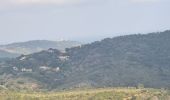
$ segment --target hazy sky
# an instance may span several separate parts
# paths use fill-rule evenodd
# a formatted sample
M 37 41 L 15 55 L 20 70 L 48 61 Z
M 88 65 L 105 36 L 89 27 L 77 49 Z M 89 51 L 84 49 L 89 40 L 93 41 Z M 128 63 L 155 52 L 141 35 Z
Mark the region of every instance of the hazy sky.
M 85 42 L 97 40 L 107 37 L 111 37 L 121 35 L 135 33 L 144 33 L 158 31 L 162 31 L 170 28 L 170 0 L 0 0 L 0 44 L 4 44 L 14 42 L 32 40 L 41 39 L 52 40 L 56 40 L 62 38 L 70 40 L 73 40 Z

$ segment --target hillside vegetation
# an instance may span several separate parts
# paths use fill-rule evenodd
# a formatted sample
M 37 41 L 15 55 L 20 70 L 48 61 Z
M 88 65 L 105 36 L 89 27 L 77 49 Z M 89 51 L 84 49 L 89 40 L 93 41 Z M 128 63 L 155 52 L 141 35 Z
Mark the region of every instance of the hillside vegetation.
M 103 40 L 80 46 L 66 49 L 64 53 L 60 51 L 55 49 L 50 49 L 28 55 L 23 55 L 14 59 L 3 61 L 0 62 L 0 81 L 3 86 L 7 88 L 18 89 L 26 88 L 37 89 L 47 89 L 51 90 L 56 89 L 60 90 L 79 87 L 134 87 L 138 85 L 138 84 L 142 84 L 146 87 L 153 88 L 170 88 L 170 31 L 165 31 L 158 33 L 152 33 L 143 35 L 139 34 L 133 35 L 129 35 L 112 38 L 107 38 Z
M 6 91 L 0 92 L 0 96 L 1 96 L 0 100 L 170 100 L 170 96 L 168 92 L 169 91 L 154 89 L 144 89 L 126 88 L 101 88 L 99 89 L 90 89 L 78 90 L 74 90 L 59 92 L 38 92 L 12 92 Z

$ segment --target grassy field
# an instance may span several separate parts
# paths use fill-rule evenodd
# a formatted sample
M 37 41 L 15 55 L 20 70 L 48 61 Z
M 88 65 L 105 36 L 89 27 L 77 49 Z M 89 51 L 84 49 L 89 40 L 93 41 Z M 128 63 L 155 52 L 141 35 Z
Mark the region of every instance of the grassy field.
M 77 90 L 73 90 L 58 92 L 20 92 L 2 91 L 0 93 L 0 100 L 170 100 L 170 96 L 168 92 L 169 91 L 164 90 L 154 89 L 144 89 L 126 88 L 100 88 L 98 89 L 89 89 Z

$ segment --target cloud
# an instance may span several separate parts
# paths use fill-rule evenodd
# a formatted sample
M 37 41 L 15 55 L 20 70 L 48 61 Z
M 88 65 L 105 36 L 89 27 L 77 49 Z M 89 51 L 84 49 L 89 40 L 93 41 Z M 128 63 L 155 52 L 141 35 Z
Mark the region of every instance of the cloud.
M 52 4 L 59 5 L 72 4 L 76 4 L 84 1 L 86 0 L 0 0 L 0 5 L 23 5 L 38 4 Z
M 135 3 L 152 3 L 165 2 L 169 0 L 129 0 L 130 2 Z
M 114 4 L 118 4 L 116 3 L 122 4 L 126 3 L 130 4 L 128 3 L 133 4 L 138 4 L 153 3 L 160 3 L 165 2 L 163 3 L 168 2 L 169 4 L 169 0 L 0 0 L 0 10 L 12 9 L 14 8 L 23 7 L 27 6 L 26 7 L 34 5 L 35 6 L 44 5 L 42 6 L 46 5 L 44 6 L 48 5 L 47 6 L 51 5 L 60 6 L 66 6 L 70 5 L 83 4 L 87 5 L 90 4 L 102 4 L 110 2 Z
M 106 1 L 104 2 L 110 1 L 114 1 L 116 2 L 117 0 L 0 0 L 0 4 L 1 6 L 6 5 L 30 5 L 34 4 L 39 5 L 49 5 L 47 4 L 61 5 L 76 4 L 82 3 L 93 2 L 97 2 Z M 150 2 L 154 3 L 152 2 L 158 2 L 167 1 L 169 0 L 127 0 L 128 2 L 135 3 L 143 3 Z M 118 1 L 123 2 L 127 2 L 123 0 L 118 0 Z
M 80 1 L 81 0 L 13 0 L 13 4 L 14 3 L 23 4 L 58 4 L 59 5 L 71 3 L 76 3 Z M 11 0 L 11 1 L 12 1 L 12 0 Z

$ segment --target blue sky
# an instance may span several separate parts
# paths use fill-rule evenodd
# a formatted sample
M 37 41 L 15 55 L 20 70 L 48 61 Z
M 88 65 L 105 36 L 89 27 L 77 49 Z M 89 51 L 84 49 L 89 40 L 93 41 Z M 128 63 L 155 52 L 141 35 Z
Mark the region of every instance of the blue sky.
M 15 42 L 41 39 L 50 40 L 57 40 L 63 38 L 63 39 L 80 41 L 83 42 L 89 42 L 102 39 L 102 38 L 111 37 L 122 35 L 138 33 L 145 33 L 158 31 L 162 31 L 170 29 L 170 0 L 0 0 L 0 44 L 3 44 Z

